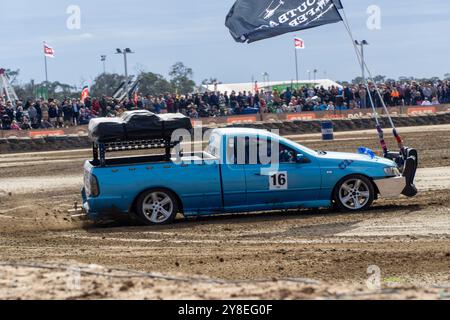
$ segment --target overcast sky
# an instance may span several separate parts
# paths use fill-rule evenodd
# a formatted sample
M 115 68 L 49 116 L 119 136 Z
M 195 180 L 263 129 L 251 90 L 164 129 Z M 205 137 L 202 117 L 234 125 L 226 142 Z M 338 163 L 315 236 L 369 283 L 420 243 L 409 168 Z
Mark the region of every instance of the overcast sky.
M 262 80 L 262 72 L 269 72 L 271 80 L 291 80 L 295 77 L 293 38 L 296 34 L 305 40 L 308 49 L 299 52 L 301 78 L 307 78 L 307 70 L 318 69 L 320 78 L 326 77 L 335 80 L 351 80 L 360 73 L 350 41 L 342 23 L 325 26 L 250 44 L 235 43 L 224 25 L 224 18 L 235 0 L 131 0 L 125 1 L 109 0 L 31 1 L 20 0 L 8 1 L 0 0 L 1 25 L 0 67 L 21 70 L 20 81 L 24 82 L 33 79 L 39 82 L 44 80 L 44 64 L 42 42 L 46 41 L 56 49 L 56 58 L 49 60 L 49 81 L 56 80 L 73 85 L 89 84 L 103 70 L 99 55 L 108 54 L 107 72 L 123 73 L 123 59 L 114 53 L 115 48 L 131 47 L 136 53 L 128 58 L 130 73 L 145 70 L 167 75 L 170 66 L 178 60 L 193 68 L 196 82 L 213 76 L 223 82 L 249 82 L 253 78 Z M 342 0 L 356 37 L 370 42 L 367 52 L 367 61 L 374 74 L 381 74 L 396 78 L 400 76 L 441 77 L 446 73 L 450 73 L 450 0 Z M 378 5 L 381 9 L 381 30 L 368 30 L 366 23 L 369 16 L 366 12 L 369 5 Z M 71 4 L 81 8 L 81 30 L 69 30 L 65 24 L 69 16 L 66 11 Z

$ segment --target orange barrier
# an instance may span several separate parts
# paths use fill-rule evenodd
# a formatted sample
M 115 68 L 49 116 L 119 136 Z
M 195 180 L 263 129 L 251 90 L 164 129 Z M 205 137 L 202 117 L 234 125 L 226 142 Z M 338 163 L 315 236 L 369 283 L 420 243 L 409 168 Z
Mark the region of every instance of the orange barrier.
M 422 107 L 408 108 L 407 113 L 408 115 L 421 114 L 432 114 L 437 112 L 437 107 L 433 106 L 426 106 Z
M 313 120 L 317 119 L 317 114 L 312 112 L 304 112 L 300 113 L 292 114 L 287 114 L 286 120 L 291 121 L 296 121 Z
M 256 114 L 255 116 L 235 116 L 229 117 L 226 119 L 226 123 L 228 124 L 247 123 L 253 123 L 258 121 Z
M 62 136 L 66 135 L 65 131 L 63 130 L 38 130 L 34 131 L 30 131 L 29 134 L 30 138 L 46 137 L 53 136 Z

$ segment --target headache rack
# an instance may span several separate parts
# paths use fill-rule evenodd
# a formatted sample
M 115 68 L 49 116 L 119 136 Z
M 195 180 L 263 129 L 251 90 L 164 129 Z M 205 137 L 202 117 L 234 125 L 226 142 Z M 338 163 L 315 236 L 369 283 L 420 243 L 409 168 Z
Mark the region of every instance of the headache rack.
M 165 161 L 170 161 L 171 157 L 171 150 L 177 146 L 182 142 L 182 138 L 178 141 L 173 141 L 169 138 L 157 139 L 147 139 L 126 141 L 122 141 L 102 143 L 93 142 L 93 165 L 102 167 L 106 166 L 106 154 L 108 153 L 130 151 L 158 149 L 165 149 L 165 153 L 164 157 Z

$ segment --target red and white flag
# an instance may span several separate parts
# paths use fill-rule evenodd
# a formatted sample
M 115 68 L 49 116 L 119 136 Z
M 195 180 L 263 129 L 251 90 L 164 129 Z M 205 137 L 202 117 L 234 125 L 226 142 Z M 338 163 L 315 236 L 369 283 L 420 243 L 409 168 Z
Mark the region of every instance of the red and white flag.
M 81 100 L 84 104 L 85 99 L 89 97 L 89 88 L 88 86 L 84 86 L 84 87 L 81 94 Z
M 44 42 L 44 54 L 46 57 L 53 58 L 55 57 L 55 52 L 53 48 L 47 45 L 48 44 Z
M 258 81 L 255 81 L 254 89 L 256 94 L 259 93 L 260 88 L 259 87 Z
M 303 40 L 300 38 L 296 38 L 294 39 L 295 43 L 295 48 L 298 49 L 305 49 L 305 44 L 304 40 Z

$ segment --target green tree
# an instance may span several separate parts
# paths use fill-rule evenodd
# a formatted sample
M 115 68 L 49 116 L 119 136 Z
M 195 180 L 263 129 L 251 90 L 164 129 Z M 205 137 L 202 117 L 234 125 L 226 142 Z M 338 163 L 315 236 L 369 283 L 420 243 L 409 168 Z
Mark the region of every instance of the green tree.
M 351 81 L 353 85 L 354 84 L 356 85 L 358 84 L 362 84 L 363 82 L 363 78 L 361 77 L 357 77 Z
M 428 80 L 431 82 L 436 82 L 440 80 L 440 78 L 438 77 L 433 77 Z
M 103 95 L 112 96 L 113 94 L 125 79 L 125 77 L 121 75 L 113 73 L 114 74 L 106 73 L 107 74 L 102 74 L 98 76 L 94 80 L 93 84 L 91 87 L 91 95 L 95 97 L 99 97 Z
M 80 92 L 74 87 L 70 85 L 56 81 L 54 82 L 44 82 L 35 84 L 34 81 L 30 81 L 30 82 L 18 85 L 13 86 L 20 100 L 26 100 L 36 98 L 41 98 L 37 92 L 38 88 L 46 88 L 46 92 L 48 92 L 48 97 L 60 100 L 62 100 L 65 98 L 76 98 L 80 96 Z
M 210 90 L 214 89 L 216 85 L 221 84 L 223 83 L 216 78 L 212 78 L 212 77 L 208 79 L 204 79 L 201 84 L 205 86 Z
M 31 82 L 20 85 L 15 85 L 13 86 L 16 93 L 19 98 L 19 99 L 24 100 L 31 99 L 35 97 L 34 88 L 35 87 L 33 83 Z
M 161 75 L 150 72 L 142 72 L 139 76 L 140 81 L 139 84 L 139 92 L 145 95 L 153 95 L 153 96 L 162 94 L 169 93 L 173 90 L 171 83 L 168 81 Z
M 56 82 L 51 82 L 47 83 L 48 90 L 49 94 L 50 97 L 61 96 L 61 95 L 65 96 L 69 96 L 76 91 L 76 90 L 73 86 L 59 82 L 60 81 L 54 81 Z
M 14 85 L 17 78 L 20 73 L 20 69 L 14 70 L 9 69 L 5 69 L 5 73 L 8 77 L 11 84 L 12 85 Z
M 373 78 L 373 79 L 375 82 L 376 83 L 381 83 L 385 82 L 386 78 L 387 77 L 382 75 L 378 75 Z
M 193 74 L 193 70 L 187 67 L 181 62 L 176 62 L 171 68 L 169 74 L 172 85 L 176 92 L 182 94 L 193 93 L 196 83 L 192 80 Z

